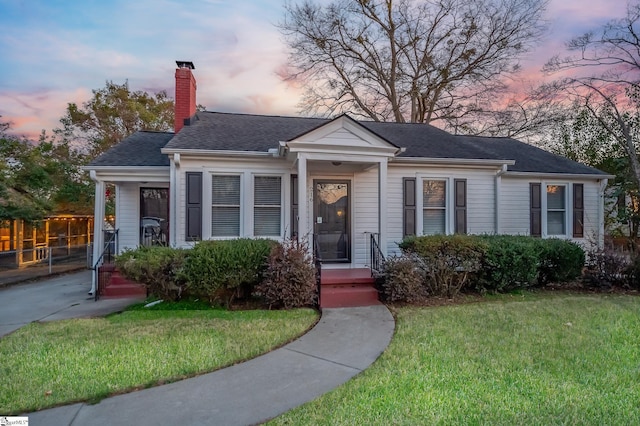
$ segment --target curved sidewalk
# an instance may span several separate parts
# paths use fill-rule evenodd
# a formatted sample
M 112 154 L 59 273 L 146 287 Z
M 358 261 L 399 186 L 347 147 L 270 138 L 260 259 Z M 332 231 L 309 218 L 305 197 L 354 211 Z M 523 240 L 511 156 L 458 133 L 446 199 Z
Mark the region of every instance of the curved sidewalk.
M 340 385 L 365 369 L 379 357 L 391 340 L 395 325 L 393 317 L 384 305 L 366 307 L 324 309 L 320 321 L 312 330 L 297 340 L 281 348 L 249 361 L 194 378 L 106 399 L 95 405 L 75 404 L 27 414 L 31 425 L 71 425 L 76 426 L 101 424 L 120 425 L 150 425 L 169 424 L 192 425 L 249 425 L 263 422 L 311 400 Z

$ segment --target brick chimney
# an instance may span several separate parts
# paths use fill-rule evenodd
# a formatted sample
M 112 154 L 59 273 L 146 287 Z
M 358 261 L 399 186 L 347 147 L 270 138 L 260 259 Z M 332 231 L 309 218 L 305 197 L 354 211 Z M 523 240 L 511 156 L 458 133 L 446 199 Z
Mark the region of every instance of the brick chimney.
M 183 61 L 176 61 L 177 68 L 175 74 L 175 109 L 174 130 L 176 134 L 184 127 L 185 121 L 193 117 L 196 112 L 196 82 L 191 70 L 195 69 L 193 62 Z

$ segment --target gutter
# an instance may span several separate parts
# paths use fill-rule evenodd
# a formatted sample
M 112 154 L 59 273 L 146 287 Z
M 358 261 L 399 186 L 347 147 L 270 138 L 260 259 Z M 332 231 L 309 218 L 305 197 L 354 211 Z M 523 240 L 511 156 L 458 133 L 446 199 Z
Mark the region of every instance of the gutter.
M 514 177 L 552 179 L 556 179 L 560 178 L 565 179 L 569 178 L 572 179 L 583 179 L 594 180 L 611 179 L 615 178 L 615 175 L 603 174 L 591 174 L 583 173 L 585 174 L 575 173 L 562 173 L 526 172 L 508 171 L 504 174 L 507 176 Z

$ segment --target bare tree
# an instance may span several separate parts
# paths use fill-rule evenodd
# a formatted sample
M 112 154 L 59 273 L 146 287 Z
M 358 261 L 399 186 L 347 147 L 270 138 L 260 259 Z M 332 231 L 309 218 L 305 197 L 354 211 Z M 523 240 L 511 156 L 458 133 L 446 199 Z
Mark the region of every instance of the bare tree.
M 426 123 L 441 120 L 460 126 L 473 113 L 483 110 L 494 96 L 505 89 L 502 79 L 518 71 L 518 57 L 532 48 L 544 33 L 545 27 L 542 16 L 548 0 L 383 0 L 338 0 L 323 6 L 312 0 L 304 0 L 298 3 L 286 3 L 284 19 L 279 26 L 289 50 L 289 72 L 283 77 L 301 80 L 307 87 L 301 106 L 305 113 L 328 115 L 346 111 L 377 121 L 415 122 Z
M 567 44 L 567 49 L 575 54 L 564 57 L 555 56 L 545 65 L 544 70 L 549 73 L 572 72 L 572 76 L 563 78 L 555 83 L 558 92 L 580 103 L 619 146 L 628 159 L 634 181 L 636 187 L 640 187 L 640 164 L 638 157 L 640 126 L 640 3 L 628 4 L 626 17 L 612 20 L 601 28 L 570 40 Z

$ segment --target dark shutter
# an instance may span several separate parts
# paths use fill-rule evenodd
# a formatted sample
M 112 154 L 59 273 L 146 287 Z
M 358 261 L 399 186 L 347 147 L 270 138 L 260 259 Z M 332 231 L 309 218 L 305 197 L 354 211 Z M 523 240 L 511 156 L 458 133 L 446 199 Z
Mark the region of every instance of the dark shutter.
M 539 237 L 542 235 L 541 222 L 541 217 L 542 213 L 541 206 L 541 183 L 530 183 L 530 235 Z
M 584 184 L 573 184 L 573 238 L 584 238 Z
M 467 200 L 466 189 L 467 183 L 466 179 L 456 179 L 454 180 L 455 216 L 455 224 L 454 233 L 465 234 L 467 233 Z
M 202 172 L 186 172 L 186 233 L 185 237 L 186 241 L 194 241 L 202 239 Z
M 415 198 L 416 190 L 416 178 L 403 178 L 403 237 L 417 234 L 416 233 L 416 226 L 415 222 L 416 214 L 416 202 Z
M 291 198 L 292 202 L 291 213 L 291 238 L 297 238 L 298 236 L 298 200 L 298 179 L 297 175 L 291 175 Z

